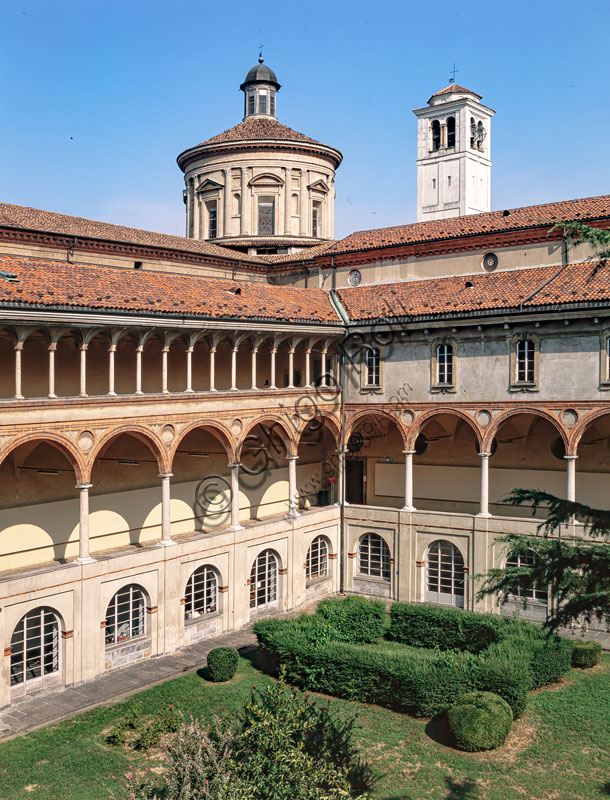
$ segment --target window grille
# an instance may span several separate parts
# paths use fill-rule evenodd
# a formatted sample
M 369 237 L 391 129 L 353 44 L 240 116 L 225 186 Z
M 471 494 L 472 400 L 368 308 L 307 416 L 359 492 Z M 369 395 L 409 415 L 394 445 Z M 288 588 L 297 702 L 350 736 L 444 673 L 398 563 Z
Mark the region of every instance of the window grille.
M 59 625 L 57 617 L 50 608 L 37 608 L 27 613 L 19 622 L 15 628 L 11 640 L 10 673 L 10 685 L 13 686 L 34 680 L 44 683 L 44 677 L 59 672 Z
M 258 555 L 252 567 L 250 577 L 250 608 L 252 609 L 271 604 L 277 602 L 277 558 L 271 550 L 266 550 Z
M 106 631 L 105 640 L 107 646 L 131 639 L 145 634 L 145 617 L 144 596 L 142 591 L 137 585 L 128 585 L 117 592 L 113 597 L 108 607 L 106 617 Z
M 185 601 L 185 617 L 187 621 L 218 612 L 218 583 L 215 571 L 212 567 L 202 566 L 195 570 L 187 582 Z
M 534 586 L 530 589 L 522 589 L 515 586 L 515 591 L 510 593 L 513 597 L 533 599 L 542 603 L 547 604 L 548 600 L 548 594 L 546 589 L 542 589 L 538 586 Z M 536 559 L 534 551 L 528 550 L 520 554 L 514 554 L 509 557 L 506 562 L 506 567 L 516 567 L 520 568 L 529 567 L 533 567 Z
M 449 385 L 453 384 L 453 347 L 449 344 L 439 344 L 436 349 L 437 365 L 437 384 L 442 385 Z
M 366 386 L 380 386 L 380 348 L 368 348 L 366 352 Z
M 274 235 L 274 201 L 272 197 L 271 199 L 261 199 L 258 203 L 258 235 Z
M 363 536 L 360 540 L 358 556 L 358 573 L 365 576 L 381 578 L 386 581 L 390 582 L 390 552 L 388 546 L 382 537 L 377 534 L 369 533 Z
M 517 373 L 516 378 L 517 382 L 523 382 L 534 383 L 534 358 L 535 350 L 534 341 L 527 339 L 517 341 L 516 346 L 516 367 Z
M 325 577 L 329 574 L 328 563 L 328 547 L 326 539 L 322 536 L 318 536 L 312 542 L 308 550 L 306 560 L 306 586 L 317 579 Z
M 464 564 L 461 552 L 451 543 L 443 540 L 439 540 L 432 543 L 428 551 L 426 562 L 426 600 L 435 602 L 463 607 L 464 599 Z

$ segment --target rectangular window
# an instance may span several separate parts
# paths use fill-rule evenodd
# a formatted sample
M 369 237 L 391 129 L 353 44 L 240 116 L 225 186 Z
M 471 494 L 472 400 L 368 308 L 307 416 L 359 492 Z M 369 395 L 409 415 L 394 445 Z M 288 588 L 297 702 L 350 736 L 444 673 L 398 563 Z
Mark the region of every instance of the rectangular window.
M 436 351 L 437 361 L 437 383 L 440 385 L 449 385 L 453 384 L 453 347 L 449 344 L 439 344 Z
M 312 237 L 317 238 L 319 235 L 319 208 L 314 205 L 312 212 Z
M 451 186 L 451 176 L 448 176 L 448 186 Z
M 606 338 L 605 357 L 605 382 L 610 382 L 610 337 Z
M 259 89 L 258 96 L 258 114 L 268 114 L 267 107 L 267 90 Z
M 215 202 L 207 204 L 208 212 L 208 238 L 217 238 L 217 204 L 218 203 Z
M 260 198 L 258 202 L 258 235 L 274 235 L 274 207 L 275 205 L 274 198 Z
M 255 94 L 253 90 L 248 93 L 248 104 L 247 115 L 254 115 L 255 111 Z
M 368 348 L 366 352 L 366 386 L 378 387 L 380 384 L 380 348 Z
M 516 381 L 520 383 L 534 383 L 534 362 L 535 346 L 533 341 L 528 339 L 516 341 Z
M 270 114 L 274 116 L 275 116 L 276 110 L 276 99 L 275 92 L 271 90 L 270 95 Z

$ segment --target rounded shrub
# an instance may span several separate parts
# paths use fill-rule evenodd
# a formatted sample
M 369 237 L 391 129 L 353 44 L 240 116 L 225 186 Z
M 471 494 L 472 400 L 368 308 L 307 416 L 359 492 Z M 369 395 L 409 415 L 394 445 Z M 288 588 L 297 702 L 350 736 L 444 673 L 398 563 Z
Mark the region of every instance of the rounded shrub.
M 224 682 L 230 680 L 236 672 L 239 660 L 239 655 L 236 649 L 229 647 L 221 647 L 211 650 L 207 657 L 207 665 L 210 678 L 213 682 Z
M 579 668 L 590 668 L 600 663 L 601 657 L 601 643 L 597 641 L 573 641 L 572 660 L 572 666 Z
M 510 706 L 500 697 L 493 692 L 469 692 L 461 697 L 449 708 L 447 713 L 449 726 L 458 748 L 467 751 L 473 752 L 493 749 L 503 744 L 510 730 L 513 718 Z

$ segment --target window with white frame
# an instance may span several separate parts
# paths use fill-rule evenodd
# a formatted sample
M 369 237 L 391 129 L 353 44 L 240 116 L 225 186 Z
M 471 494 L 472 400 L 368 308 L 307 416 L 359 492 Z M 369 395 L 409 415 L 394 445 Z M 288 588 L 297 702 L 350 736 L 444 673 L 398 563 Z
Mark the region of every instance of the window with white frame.
M 255 90 L 249 90 L 247 96 L 247 115 L 255 115 Z
M 11 640 L 10 659 L 10 685 L 15 686 L 33 681 L 36 685 L 44 684 L 44 680 L 55 673 L 59 673 L 60 665 L 59 651 L 60 647 L 59 622 L 56 614 L 49 608 L 39 607 L 25 614 L 14 629 Z
M 267 549 L 260 553 L 255 560 L 251 570 L 250 579 L 250 608 L 254 609 L 277 603 L 277 597 L 278 565 L 277 558 L 273 551 Z
M 443 540 L 437 540 L 430 545 L 426 558 L 426 585 L 425 600 L 432 602 L 463 607 L 464 603 L 464 564 L 462 556 L 457 547 L 450 542 Z
M 321 206 L 320 202 L 314 201 L 312 207 L 312 237 L 317 238 L 321 236 L 320 216 L 321 210 Z
M 328 543 L 325 537 L 319 536 L 312 541 L 307 553 L 305 568 L 306 572 L 306 584 L 307 586 L 318 579 L 326 577 L 329 573 L 328 552 Z
M 515 345 L 515 361 L 516 369 L 515 380 L 519 383 L 534 383 L 535 377 L 535 344 L 533 340 L 529 339 L 518 339 Z
M 388 546 L 384 539 L 379 535 L 374 533 L 368 533 L 361 537 L 359 544 L 358 555 L 358 574 L 363 576 L 380 578 L 386 581 L 390 582 L 390 551 Z
M 110 601 L 106 614 L 105 637 L 106 646 L 109 646 L 144 635 L 145 631 L 145 609 L 144 594 L 141 588 L 134 583 L 119 590 Z
M 208 238 L 216 238 L 218 229 L 217 210 L 217 203 L 215 200 L 206 203 L 208 218 Z
M 510 555 L 506 562 L 506 568 L 530 569 L 535 565 L 536 557 L 534 552 L 529 549 L 521 553 Z M 538 586 L 534 586 L 528 589 L 522 589 L 516 586 L 514 591 L 510 593 L 513 598 L 528 599 L 535 600 L 546 605 L 548 601 L 548 594 L 547 589 Z
M 268 114 L 268 93 L 266 89 L 259 89 L 258 94 L 258 114 Z
M 215 614 L 218 610 L 218 582 L 215 570 L 209 566 L 201 566 L 193 572 L 187 583 L 185 597 L 185 620 L 192 620 L 206 615 Z
M 368 387 L 376 387 L 380 386 L 380 376 L 381 355 L 380 348 L 376 347 L 370 347 L 366 349 L 365 356 L 365 385 Z
M 453 385 L 453 348 L 452 344 L 442 343 L 436 346 L 436 360 L 437 372 L 436 379 L 438 385 Z

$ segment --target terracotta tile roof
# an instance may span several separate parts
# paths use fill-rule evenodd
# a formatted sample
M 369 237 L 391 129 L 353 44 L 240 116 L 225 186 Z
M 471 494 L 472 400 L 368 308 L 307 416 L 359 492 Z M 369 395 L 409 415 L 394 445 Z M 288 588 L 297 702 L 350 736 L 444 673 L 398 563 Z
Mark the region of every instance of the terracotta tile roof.
M 295 262 L 295 264 L 311 259 L 323 253 L 335 244 L 334 240 L 329 240 L 308 248 L 304 249 L 299 252 L 290 254 L 272 254 L 258 256 L 268 262 L 273 263 Z
M 246 140 L 285 140 L 303 142 L 320 146 L 322 143 L 290 128 L 280 123 L 275 119 L 260 117 L 252 117 L 244 120 L 235 126 L 201 143 L 203 145 Z
M 510 270 L 489 274 L 481 274 L 342 289 L 338 291 L 339 298 L 352 321 L 363 321 L 478 312 L 516 309 L 522 304 L 528 308 L 562 304 L 610 301 L 610 265 L 585 263 L 569 265 L 561 271 L 555 266 Z
M 257 257 L 226 250 L 220 246 L 203 241 L 184 237 L 138 229 L 72 216 L 0 202 L 0 227 L 20 228 L 35 231 L 56 233 L 72 237 L 97 239 L 200 254 L 222 259 L 228 259 L 261 263 Z
M 432 95 L 430 99 L 439 96 L 455 93 L 466 94 L 470 94 L 475 96 L 480 99 L 483 96 L 467 88 L 457 84 L 449 84 L 449 85 L 438 91 Z
M 549 225 L 559 221 L 610 218 L 610 195 L 600 196 L 511 209 L 452 218 L 356 232 L 339 241 L 326 252 L 330 254 L 344 253 L 384 247 L 446 239 L 479 234 L 493 233 Z
M 68 262 L 0 255 L 0 271 L 14 273 L 19 280 L 9 283 L 0 276 L 0 309 L 20 307 L 69 308 L 114 312 L 119 311 L 187 316 L 215 319 L 264 320 L 283 322 L 296 322 L 340 324 L 340 320 L 332 305 L 328 293 L 319 289 L 306 289 L 249 282 L 91 265 L 79 265 Z

